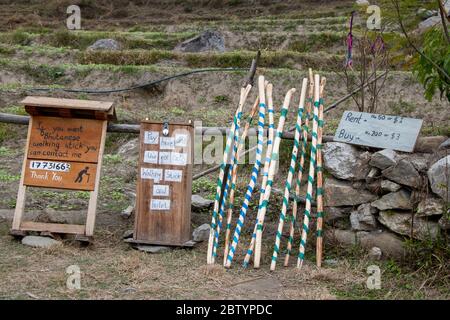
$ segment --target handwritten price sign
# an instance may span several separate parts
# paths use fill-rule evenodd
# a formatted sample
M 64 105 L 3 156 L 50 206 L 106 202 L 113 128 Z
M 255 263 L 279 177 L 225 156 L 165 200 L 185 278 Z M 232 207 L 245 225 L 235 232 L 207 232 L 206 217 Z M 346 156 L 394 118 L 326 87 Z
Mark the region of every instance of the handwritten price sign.
M 351 111 L 345 111 L 342 117 L 334 137 L 334 141 L 343 142 L 351 144 L 362 145 L 379 148 L 387 148 L 400 151 L 408 152 L 412 152 L 413 150 L 423 122 L 421 119 L 416 119 L 397 116 L 385 115 Z

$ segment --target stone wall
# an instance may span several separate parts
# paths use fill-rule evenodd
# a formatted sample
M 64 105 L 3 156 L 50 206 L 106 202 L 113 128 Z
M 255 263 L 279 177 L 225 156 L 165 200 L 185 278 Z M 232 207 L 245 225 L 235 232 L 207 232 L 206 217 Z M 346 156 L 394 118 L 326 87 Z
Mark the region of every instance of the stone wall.
M 372 149 L 336 142 L 325 143 L 323 147 L 323 156 L 325 172 L 325 203 L 326 223 L 334 227 L 329 231 L 329 235 L 346 244 L 358 242 L 369 249 L 380 246 L 383 254 L 397 256 L 403 254 L 402 241 L 405 237 L 412 237 L 419 240 L 434 239 L 440 234 L 449 232 L 450 225 L 447 205 L 450 201 L 450 139 L 447 139 L 436 148 L 430 149 L 428 153 L 402 153 L 387 149 L 376 151 Z

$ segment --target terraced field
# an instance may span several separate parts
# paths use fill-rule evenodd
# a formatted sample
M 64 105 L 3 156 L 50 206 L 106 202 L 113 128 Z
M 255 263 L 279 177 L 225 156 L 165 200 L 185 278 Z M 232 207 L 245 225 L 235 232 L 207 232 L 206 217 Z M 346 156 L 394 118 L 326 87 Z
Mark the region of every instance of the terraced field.
M 174 1 L 138 1 L 124 6 L 115 1 L 86 1 L 82 11 L 82 31 L 64 30 L 66 1 L 50 1 L 44 6 L 34 3 L 18 2 L 0 5 L 0 113 L 25 114 L 18 102 L 28 95 L 49 95 L 58 97 L 115 101 L 119 123 L 136 123 L 147 117 L 157 120 L 181 121 L 190 120 L 202 121 L 203 126 L 229 126 L 237 103 L 239 88 L 257 51 L 261 50 L 261 60 L 257 71 L 274 84 L 275 110 L 279 111 L 285 92 L 292 87 L 299 87 L 309 67 L 327 77 L 326 105 L 347 94 L 342 78 L 337 73 L 342 70 L 349 13 L 354 9 L 354 1 L 258 1 L 251 3 L 239 0 L 227 1 L 225 6 L 220 6 L 221 1 L 188 1 L 181 3 Z M 246 277 L 235 271 L 225 276 L 221 284 L 208 281 L 208 289 L 199 284 L 204 248 L 190 253 L 174 253 L 162 261 L 123 252 L 120 235 L 133 224 L 118 220 L 118 213 L 134 201 L 135 175 L 135 155 L 118 152 L 124 144 L 136 138 L 132 135 L 109 134 L 107 140 L 107 154 L 102 175 L 98 226 L 100 247 L 118 246 L 123 263 L 122 270 L 114 269 L 113 276 L 137 286 L 137 276 L 131 267 L 151 261 L 161 268 L 194 260 L 196 268 L 191 280 L 189 292 L 173 290 L 157 293 L 151 284 L 143 284 L 142 290 L 130 296 L 140 298 L 150 291 L 157 297 L 225 298 L 218 288 Z M 392 55 L 391 69 L 380 97 L 378 112 L 415 117 L 425 119 L 421 135 L 450 134 L 448 103 L 437 98 L 431 103 L 424 99 L 422 86 L 416 80 L 409 67 L 413 58 L 403 36 L 393 27 L 383 35 Z M 11 210 L 15 205 L 22 154 L 26 130 L 23 126 L 0 124 L 0 209 L 4 209 L 0 217 L 2 242 L 6 239 Z M 354 289 L 354 281 L 364 281 L 364 264 L 350 265 L 345 261 L 338 267 L 343 277 L 330 280 L 330 286 L 320 282 L 321 273 L 310 284 L 319 288 L 308 293 L 290 288 L 280 296 L 273 295 L 268 298 L 347 297 L 344 293 Z M 86 194 L 33 190 L 27 204 L 37 216 L 50 209 L 70 212 L 86 208 Z M 226 51 L 222 53 L 184 53 L 173 50 L 177 44 L 206 30 L 217 30 L 224 35 Z M 95 94 L 61 92 L 59 88 L 109 89 L 124 88 L 199 68 L 237 68 L 241 69 L 200 73 L 162 83 L 154 87 L 117 93 Z M 70 298 L 117 297 L 122 285 L 115 284 L 113 289 L 105 287 L 107 270 L 95 270 L 102 274 L 93 282 L 104 285 L 75 295 L 43 289 L 42 297 L 66 297 Z M 333 134 L 344 110 L 357 108 L 351 99 L 326 115 L 326 134 Z M 121 51 L 92 51 L 86 49 L 97 40 L 111 37 L 122 44 Z M 213 197 L 215 173 L 194 182 L 193 190 L 207 197 Z M 23 287 L 15 288 L 15 281 L 11 280 L 8 285 L 0 289 L 0 297 L 23 297 Z M 403 286 L 393 297 L 430 297 L 437 292 L 416 292 Z M 79 263 L 95 264 L 95 253 L 83 251 Z M 43 256 L 46 263 L 70 253 L 65 249 Z M 209 221 L 208 212 L 194 215 L 194 226 Z M 384 297 L 396 285 L 395 280 L 374 297 Z M 293 125 L 295 111 L 292 107 L 288 117 L 288 125 Z M 102 256 L 105 264 L 111 258 L 112 248 Z M 287 271 L 280 279 L 286 283 L 293 280 Z M 230 290 L 227 294 L 231 297 L 241 297 L 242 292 Z M 49 281 L 56 284 L 60 279 L 51 271 Z M 289 156 L 287 151 L 280 166 L 286 169 Z M 194 174 L 206 169 L 207 165 L 195 165 Z M 243 185 L 248 182 L 242 180 L 237 197 L 243 198 Z M 362 18 L 358 18 L 355 33 L 361 32 Z M 358 287 L 353 297 L 367 294 Z M 20 250 L 17 244 L 8 244 L 10 250 Z M 0 271 L 5 270 L 12 272 L 13 265 L 9 264 Z M 289 150 L 289 142 L 284 142 L 283 150 Z M 283 182 L 281 178 L 275 185 L 281 187 Z M 256 94 L 254 89 L 249 100 L 253 100 Z M 326 277 L 331 277 L 330 272 L 325 271 Z M 248 222 L 254 219 L 251 212 Z M 269 227 L 273 217 L 269 215 Z

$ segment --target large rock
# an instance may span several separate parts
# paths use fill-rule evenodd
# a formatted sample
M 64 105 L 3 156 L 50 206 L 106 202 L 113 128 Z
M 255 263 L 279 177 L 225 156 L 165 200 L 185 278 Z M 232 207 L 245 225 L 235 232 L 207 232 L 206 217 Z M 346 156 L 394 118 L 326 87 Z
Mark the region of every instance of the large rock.
M 448 139 L 441 143 L 439 147 L 440 150 L 445 149 L 450 149 L 450 138 L 448 138 Z
M 380 176 L 380 169 L 376 168 L 371 168 L 366 178 L 366 182 L 369 183 L 371 183 L 377 180 Z
M 371 232 L 357 232 L 357 240 L 360 245 L 366 249 L 370 249 L 376 247 L 380 249 L 382 253 L 382 257 L 390 257 L 398 259 L 401 259 L 405 256 L 406 252 L 403 242 L 400 238 L 392 233 L 385 231 L 375 231 Z
M 197 210 L 207 209 L 211 207 L 214 203 L 214 201 L 213 200 L 205 199 L 202 197 L 198 195 L 192 195 L 191 198 L 191 203 L 192 209 Z
M 32 246 L 30 247 L 46 248 L 50 248 L 61 245 L 63 243 L 60 241 L 58 241 L 48 237 L 36 236 L 25 236 L 21 241 L 23 245 Z
M 409 186 L 415 188 L 419 188 L 421 184 L 421 179 L 420 175 L 413 165 L 405 159 L 401 159 L 397 164 L 386 169 L 382 171 L 382 175 L 388 179 L 403 185 Z
M 196 52 L 213 51 L 224 52 L 225 50 L 224 38 L 220 32 L 207 30 L 201 34 L 193 38 L 187 40 L 177 45 L 175 48 L 176 51 L 187 52 Z
M 389 180 L 382 180 L 381 183 L 381 187 L 382 191 L 389 192 L 395 192 L 401 189 L 401 185 L 398 184 Z
M 325 231 L 325 239 L 333 244 L 336 243 L 346 246 L 352 246 L 356 244 L 357 242 L 356 235 L 357 234 L 353 232 L 348 230 L 333 229 L 329 229 Z
M 398 157 L 397 153 L 393 150 L 389 149 L 385 149 L 380 151 L 379 151 L 372 154 L 371 159 L 369 164 L 382 170 L 396 164 L 397 162 L 396 160 Z
M 325 180 L 324 189 L 325 190 L 324 195 L 325 205 L 334 207 L 345 206 L 352 206 L 370 202 L 374 201 L 377 197 L 377 195 L 363 189 L 354 189 L 350 182 L 338 180 L 330 177 Z
M 382 250 L 378 247 L 372 247 L 369 251 L 369 258 L 373 260 L 380 260 L 382 257 Z
M 389 210 L 391 211 L 380 211 L 378 219 L 380 223 L 387 227 L 389 229 L 399 234 L 407 236 L 411 236 L 411 227 L 413 224 L 413 238 L 423 240 L 431 238 L 433 239 L 437 236 L 439 231 L 439 227 L 437 222 L 429 221 L 425 219 L 415 217 L 412 225 L 411 213 L 399 212 Z
M 133 205 L 131 205 L 129 206 L 123 210 L 122 210 L 120 215 L 121 215 L 122 218 L 126 219 L 130 218 L 132 214 L 133 214 L 135 210 L 135 206 Z
M 438 148 L 448 137 L 444 136 L 432 136 L 428 137 L 419 137 L 417 140 L 414 150 L 414 152 L 427 153 L 434 153 Z
M 120 50 L 121 48 L 121 46 L 119 42 L 113 39 L 100 39 L 96 41 L 95 42 L 95 43 L 88 47 L 88 50 Z
M 408 210 L 412 210 L 411 197 L 411 192 L 404 189 L 384 195 L 379 199 L 370 204 L 380 210 L 399 209 Z
M 427 171 L 428 167 L 428 163 L 430 156 L 430 154 L 422 153 L 414 153 L 404 157 L 405 160 L 410 162 L 414 167 L 417 171 L 424 173 Z
M 421 32 L 425 31 L 428 29 L 441 23 L 441 19 L 440 16 L 433 16 L 419 23 L 418 27 L 418 31 Z
M 158 253 L 162 253 L 170 251 L 174 248 L 170 247 L 164 246 L 157 246 L 140 244 L 140 245 L 135 246 L 135 250 L 136 249 L 143 252 L 150 253 L 154 253 L 152 254 Z
M 377 225 L 377 220 L 376 222 L 375 214 L 377 213 L 377 209 L 371 206 L 370 203 L 366 203 L 359 206 L 356 211 L 353 211 L 350 216 L 350 220 L 352 228 L 352 230 L 361 231 L 370 231 L 376 229 Z
M 357 0 L 355 1 L 356 5 L 363 6 L 369 6 L 370 4 L 368 0 Z
M 329 142 L 324 145 L 323 150 L 324 167 L 330 174 L 339 179 L 350 180 L 360 180 L 365 178 L 369 172 L 370 168 L 368 165 L 369 157 L 368 152 L 362 153 L 355 147 L 346 143 L 336 142 Z
M 202 224 L 202 225 L 198 227 L 193 231 L 192 235 L 193 241 L 198 242 L 205 241 L 209 239 L 210 231 L 211 228 L 209 224 Z
M 427 173 L 429 181 L 430 186 L 433 192 L 439 196 L 446 201 L 450 203 L 450 154 L 434 163 L 429 169 Z
M 374 247 L 380 248 L 383 257 L 390 257 L 398 259 L 402 259 L 406 253 L 402 240 L 398 236 L 386 231 L 375 231 L 369 232 L 361 231 L 356 233 L 348 230 L 333 229 L 325 231 L 325 237 L 333 246 L 337 243 L 344 246 L 353 246 L 358 244 L 365 249 L 370 250 Z
M 124 159 L 131 160 L 137 160 L 137 159 L 139 155 L 139 140 L 140 139 L 136 138 L 130 140 L 124 144 L 119 147 L 117 153 Z
M 429 18 L 438 14 L 439 13 L 435 10 L 428 10 L 424 8 L 419 8 L 416 13 L 420 18 L 424 20 Z
M 442 199 L 436 197 L 430 196 L 420 201 L 417 207 L 416 217 L 420 217 L 438 215 L 442 215 L 444 212 L 444 204 Z
M 447 215 L 443 215 L 439 220 L 438 223 L 441 229 L 444 230 L 450 230 L 450 220 Z
M 339 220 L 348 218 L 349 215 L 352 209 L 352 207 L 325 207 L 324 221 L 329 224 L 331 224 Z

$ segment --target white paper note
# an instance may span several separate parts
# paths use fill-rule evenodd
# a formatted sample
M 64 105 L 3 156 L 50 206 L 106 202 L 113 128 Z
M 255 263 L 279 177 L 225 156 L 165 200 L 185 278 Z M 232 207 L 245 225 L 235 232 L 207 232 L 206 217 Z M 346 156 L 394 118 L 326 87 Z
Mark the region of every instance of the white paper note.
M 169 185 L 154 185 L 153 188 L 153 196 L 169 196 Z
M 145 151 L 144 154 L 144 162 L 153 164 L 157 164 L 158 162 L 158 151 Z
M 170 165 L 171 163 L 171 152 L 165 152 L 161 151 L 159 155 L 159 164 L 164 165 Z
M 161 137 L 160 142 L 160 149 L 171 149 L 171 150 L 175 149 L 175 138 L 171 137 Z
M 162 199 L 151 199 L 150 204 L 150 210 L 170 210 L 170 200 Z
M 171 163 L 172 165 L 176 165 L 185 166 L 187 163 L 187 153 L 183 153 L 173 152 L 171 154 Z
M 178 147 L 187 147 L 188 143 L 188 135 L 186 134 L 176 134 L 175 137 L 175 146 Z
M 164 179 L 165 181 L 180 182 L 182 181 L 182 170 L 174 170 L 166 169 L 164 175 L 165 173 Z
M 162 169 L 156 168 L 141 168 L 141 178 L 144 179 L 150 179 L 155 181 L 156 182 L 160 182 L 158 181 L 162 180 Z
M 144 143 L 147 144 L 158 144 L 159 132 L 155 131 L 145 131 L 144 134 Z

